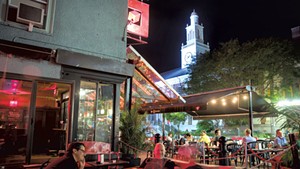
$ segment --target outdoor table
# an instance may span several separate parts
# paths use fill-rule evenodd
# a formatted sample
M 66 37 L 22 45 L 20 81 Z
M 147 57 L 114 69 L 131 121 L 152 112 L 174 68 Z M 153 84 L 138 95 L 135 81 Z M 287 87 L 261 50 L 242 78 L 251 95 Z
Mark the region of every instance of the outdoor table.
M 106 161 L 102 163 L 97 163 L 97 161 L 90 162 L 86 162 L 85 165 L 85 169 L 92 169 L 90 168 L 97 169 L 108 168 L 110 166 L 121 166 L 125 164 L 128 164 L 129 162 L 130 161 L 118 160 L 112 160 L 110 161 Z
M 285 149 L 281 148 L 272 148 L 258 149 L 254 148 L 256 149 L 252 149 L 253 151 L 257 153 L 264 152 L 277 154 L 277 153 L 282 151 Z

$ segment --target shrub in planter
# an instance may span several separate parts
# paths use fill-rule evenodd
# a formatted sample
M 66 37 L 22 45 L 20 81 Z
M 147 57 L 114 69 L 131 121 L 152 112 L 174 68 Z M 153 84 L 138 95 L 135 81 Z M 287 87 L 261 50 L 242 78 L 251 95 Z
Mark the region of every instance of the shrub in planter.
M 124 111 L 121 113 L 120 124 L 120 128 L 121 136 L 120 136 L 122 143 L 121 151 L 122 153 L 122 159 L 127 160 L 129 160 L 131 166 L 136 166 L 140 165 L 140 163 L 141 159 L 137 158 L 139 151 L 137 150 L 144 150 L 145 146 L 145 142 L 146 136 L 143 125 L 146 116 L 138 114 L 137 112 L 139 104 L 135 103 L 132 107 L 132 111 Z

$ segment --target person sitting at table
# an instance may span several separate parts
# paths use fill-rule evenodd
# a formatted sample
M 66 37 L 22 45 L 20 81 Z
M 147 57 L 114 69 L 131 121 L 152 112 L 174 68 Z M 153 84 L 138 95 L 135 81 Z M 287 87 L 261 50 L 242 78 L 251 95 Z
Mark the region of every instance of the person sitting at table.
M 255 142 L 257 140 L 255 138 L 251 136 L 251 129 L 247 128 L 246 130 L 245 128 L 245 137 L 243 137 L 243 143 Z
M 281 148 L 287 146 L 288 142 L 287 144 L 287 141 L 285 137 L 283 137 L 282 132 L 280 129 L 277 129 L 276 132 L 276 137 L 274 141 L 274 147 L 277 148 Z
M 172 151 L 174 146 L 172 135 L 171 131 L 170 134 L 169 132 L 167 137 L 166 138 L 166 142 L 165 140 L 164 144 L 166 148 L 166 151 L 169 155 Z
M 47 169 L 84 169 L 85 163 L 85 146 L 83 143 L 77 142 L 73 142 L 75 143 L 70 143 L 70 145 L 68 147 L 67 152 L 64 156 L 57 159 L 49 164 L 46 168 Z
M 187 143 L 194 141 L 193 140 L 193 138 L 191 134 L 190 133 L 186 133 L 185 135 Z
M 140 166 L 139 168 L 150 169 L 154 168 L 155 169 L 160 169 L 165 168 L 170 169 L 174 169 L 175 165 L 176 164 L 172 161 L 163 157 L 165 157 L 165 146 L 161 143 L 156 143 L 155 147 L 153 151 L 153 157 L 147 158 L 146 158 Z
M 251 136 L 251 129 L 247 128 L 244 132 L 245 132 L 245 136 L 243 138 L 243 144 L 245 144 L 249 143 L 252 145 L 248 145 L 251 146 L 248 148 L 255 148 L 255 144 L 252 144 L 249 142 L 255 142 L 256 140 L 255 138 Z M 251 165 L 253 165 L 254 167 L 255 159 L 254 155 L 251 155 L 250 157 L 250 161 Z M 249 149 L 248 152 L 250 154 L 252 153 Z
M 208 135 L 207 135 L 205 130 L 203 130 L 201 134 L 201 138 L 197 141 L 199 142 L 203 142 L 207 145 L 209 145 L 211 141 Z
M 187 141 L 186 140 L 186 135 L 182 136 L 180 136 L 179 143 L 179 145 L 185 145 Z
M 215 146 L 219 146 L 219 139 L 221 136 L 221 130 L 220 129 L 216 129 L 215 132 L 215 136 L 212 141 L 213 141 L 213 145 Z

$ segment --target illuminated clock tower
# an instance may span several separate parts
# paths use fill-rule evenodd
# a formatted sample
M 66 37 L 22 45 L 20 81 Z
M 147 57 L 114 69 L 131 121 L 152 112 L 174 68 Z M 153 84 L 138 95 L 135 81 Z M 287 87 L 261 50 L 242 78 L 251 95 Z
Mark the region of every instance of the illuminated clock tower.
M 199 25 L 198 20 L 198 16 L 194 9 L 190 17 L 190 25 L 187 25 L 186 30 L 186 45 L 183 45 L 182 43 L 181 52 L 181 69 L 183 69 L 187 67 L 188 65 L 192 63 L 194 57 L 204 53 L 210 50 L 209 47 L 209 43 L 205 44 L 204 41 L 203 28 L 204 30 L 203 24 Z

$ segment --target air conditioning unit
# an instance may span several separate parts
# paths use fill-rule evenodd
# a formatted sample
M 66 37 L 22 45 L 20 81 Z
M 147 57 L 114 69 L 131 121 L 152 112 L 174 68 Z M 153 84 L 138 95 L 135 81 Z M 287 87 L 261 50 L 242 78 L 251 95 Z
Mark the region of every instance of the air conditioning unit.
M 43 26 L 44 18 L 44 9 L 40 8 L 39 7 L 28 4 L 22 3 L 20 1 L 17 11 L 16 21 L 19 22 L 26 24 L 32 24 L 36 26 L 37 27 L 41 27 Z

